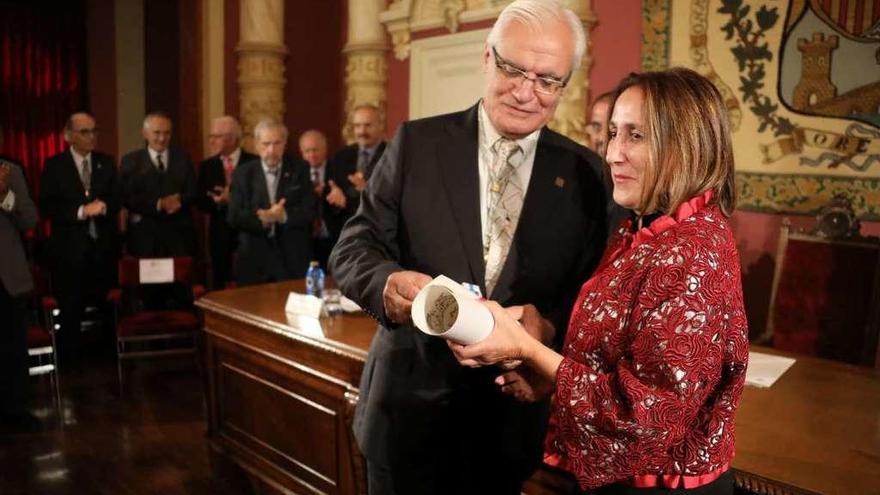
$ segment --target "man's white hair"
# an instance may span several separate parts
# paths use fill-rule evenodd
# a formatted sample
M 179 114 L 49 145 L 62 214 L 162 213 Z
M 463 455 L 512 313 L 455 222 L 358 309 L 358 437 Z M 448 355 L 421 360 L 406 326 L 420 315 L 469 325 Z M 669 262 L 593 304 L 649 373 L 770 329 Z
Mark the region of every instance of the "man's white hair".
M 155 111 L 147 114 L 143 121 L 143 129 L 149 129 L 149 124 L 151 119 L 159 118 L 167 120 L 171 125 L 172 121 L 169 115 L 164 112 L 160 111 Z
M 258 122 L 254 128 L 253 134 L 255 139 L 259 139 L 262 133 L 275 129 L 281 129 L 283 133 L 283 140 L 287 141 L 288 133 L 288 129 L 283 123 L 271 118 L 264 118 Z
M 556 0 L 516 0 L 510 4 L 500 13 L 487 38 L 487 45 L 498 47 L 502 40 L 502 33 L 507 25 L 512 22 L 518 22 L 530 28 L 536 32 L 541 32 L 547 29 L 548 25 L 558 22 L 563 22 L 568 25 L 575 42 L 571 71 L 578 70 L 586 49 L 586 37 L 582 23 L 575 13 L 564 7 Z
M 213 123 L 226 123 L 230 124 L 233 130 L 233 135 L 237 141 L 240 141 L 242 136 L 242 130 L 241 126 L 239 122 L 235 117 L 227 115 L 223 115 L 214 119 Z

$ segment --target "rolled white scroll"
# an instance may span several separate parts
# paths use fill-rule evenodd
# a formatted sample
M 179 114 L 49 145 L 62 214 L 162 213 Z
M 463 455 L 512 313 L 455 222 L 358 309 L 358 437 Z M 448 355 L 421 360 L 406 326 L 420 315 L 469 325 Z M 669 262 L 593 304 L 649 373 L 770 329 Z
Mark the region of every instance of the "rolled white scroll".
M 411 313 L 414 324 L 423 332 L 429 335 L 436 336 L 461 344 L 468 345 L 476 343 L 484 339 L 491 333 L 494 326 L 494 319 L 490 311 L 479 301 L 477 296 L 447 277 L 440 274 L 418 293 L 412 304 Z

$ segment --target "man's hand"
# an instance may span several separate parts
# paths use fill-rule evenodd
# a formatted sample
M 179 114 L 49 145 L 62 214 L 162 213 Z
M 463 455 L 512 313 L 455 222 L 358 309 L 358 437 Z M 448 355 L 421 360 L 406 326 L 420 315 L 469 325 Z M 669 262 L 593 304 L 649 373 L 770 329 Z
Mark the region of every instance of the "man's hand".
M 224 204 L 228 203 L 229 199 L 229 186 L 224 187 L 220 186 L 215 186 L 212 191 L 208 191 L 207 193 L 212 199 L 216 204 Z
M 11 174 L 11 166 L 3 162 L 0 166 L 0 200 L 4 200 L 10 186 Z
M 330 191 L 326 197 L 327 202 L 333 206 L 342 209 L 346 208 L 347 202 L 347 198 L 342 190 L 333 180 L 329 180 L 328 183 L 330 187 Z
M 525 366 L 517 370 L 504 373 L 495 379 L 495 383 L 500 387 L 502 392 L 506 394 L 511 395 L 518 400 L 524 402 L 533 402 L 543 399 L 552 393 L 554 384 L 536 373 L 529 367 Z
M 366 186 L 366 179 L 361 171 L 357 171 L 352 174 L 349 174 L 347 177 L 353 186 L 358 192 L 362 192 Z
M 160 200 L 160 207 L 165 213 L 170 215 L 176 213 L 181 207 L 181 199 L 179 193 L 175 193 L 167 196 L 162 197 Z
M 256 213 L 264 227 L 266 227 L 274 223 L 279 222 L 284 219 L 285 212 L 284 207 L 286 200 L 283 198 L 267 209 L 258 209 Z
M 555 334 L 555 329 L 554 325 L 540 314 L 535 306 L 531 304 L 522 306 L 522 313 L 519 319 L 521 324 L 531 336 L 546 346 L 550 347 L 553 341 Z
M 420 290 L 432 280 L 428 275 L 413 271 L 399 271 L 388 276 L 383 292 L 383 300 L 386 315 L 391 321 L 402 324 L 411 323 L 411 307 L 414 299 Z
M 99 199 L 97 199 L 83 206 L 83 217 L 90 218 L 98 216 L 105 215 L 107 208 L 105 203 Z

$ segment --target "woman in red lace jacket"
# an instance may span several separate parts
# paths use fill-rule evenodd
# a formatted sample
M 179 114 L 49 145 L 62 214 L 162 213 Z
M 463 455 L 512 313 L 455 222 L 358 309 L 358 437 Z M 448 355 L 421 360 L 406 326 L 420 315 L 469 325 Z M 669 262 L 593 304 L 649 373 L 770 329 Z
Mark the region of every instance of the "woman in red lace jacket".
M 734 208 L 734 162 L 727 114 L 721 95 L 707 79 L 686 68 L 632 75 L 620 84 L 612 110 L 607 159 L 614 184 L 613 200 L 634 212 L 634 219 L 623 221 L 592 278 L 583 285 L 573 311 L 561 355 L 534 339 L 513 319 L 514 312 L 488 302 L 497 323 L 493 332 L 485 341 L 469 346 L 450 345 L 462 365 L 477 366 L 522 359 L 523 366 L 498 378 L 504 390 L 525 401 L 555 390 L 545 460 L 573 473 L 583 489 L 601 487 L 598 493 L 733 494 L 734 417 L 743 388 L 748 355 L 747 326 L 742 297 L 739 257 L 728 219 Z

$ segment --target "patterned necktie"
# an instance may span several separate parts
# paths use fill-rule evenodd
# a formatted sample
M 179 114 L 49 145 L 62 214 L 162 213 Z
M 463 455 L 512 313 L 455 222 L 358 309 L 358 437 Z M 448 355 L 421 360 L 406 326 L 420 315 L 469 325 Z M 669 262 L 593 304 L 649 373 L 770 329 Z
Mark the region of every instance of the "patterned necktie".
M 495 156 L 489 171 L 488 220 L 487 233 L 484 242 L 484 257 L 486 266 L 485 277 L 487 296 L 492 294 L 507 257 L 518 222 L 523 202 L 524 193 L 514 165 L 510 163 L 510 158 L 521 149 L 516 142 L 502 137 L 494 145 Z
M 365 177 L 366 173 L 366 169 L 368 165 L 370 155 L 368 149 L 362 149 L 359 153 L 356 168 L 357 166 L 357 171 L 361 172 Z
M 88 158 L 82 160 L 82 167 L 81 178 L 86 197 L 89 197 L 90 193 L 91 179 L 91 168 Z
M 222 160 L 223 160 L 223 166 L 225 179 L 225 183 L 227 186 L 231 184 L 232 176 L 234 169 L 234 165 L 230 156 L 224 156 Z
M 81 177 L 86 197 L 90 198 L 91 180 L 91 166 L 87 158 L 82 161 L 82 170 Z M 97 239 L 97 231 L 94 218 L 90 218 L 88 224 L 88 230 L 89 236 L 93 239 Z
M 277 178 L 279 163 L 276 167 L 267 169 L 266 178 L 269 197 L 270 207 L 275 204 L 275 200 L 277 184 Z M 273 239 L 275 236 L 276 226 L 273 222 L 269 228 L 268 237 Z
M 160 153 L 156 155 L 156 157 L 157 167 L 160 172 L 164 173 L 166 169 L 165 165 L 162 158 L 162 154 Z
M 277 182 L 277 175 L 278 171 L 277 166 L 274 168 L 267 168 L 267 183 L 268 191 L 270 202 L 270 206 L 275 203 L 275 199 Z

